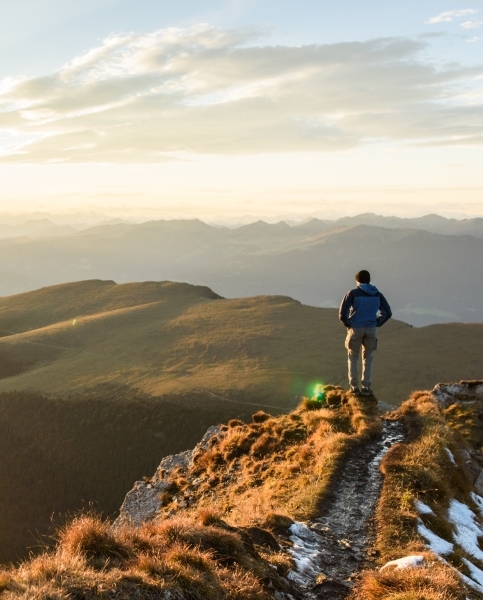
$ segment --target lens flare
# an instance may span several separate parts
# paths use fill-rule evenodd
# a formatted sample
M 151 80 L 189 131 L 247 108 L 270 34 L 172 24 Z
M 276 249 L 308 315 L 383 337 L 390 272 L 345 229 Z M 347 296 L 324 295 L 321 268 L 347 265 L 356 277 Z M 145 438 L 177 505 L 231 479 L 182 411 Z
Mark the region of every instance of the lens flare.
M 325 400 L 325 396 L 326 394 L 325 389 L 325 385 L 320 382 L 312 382 L 309 386 L 307 395 L 310 399 L 315 400 L 322 402 Z

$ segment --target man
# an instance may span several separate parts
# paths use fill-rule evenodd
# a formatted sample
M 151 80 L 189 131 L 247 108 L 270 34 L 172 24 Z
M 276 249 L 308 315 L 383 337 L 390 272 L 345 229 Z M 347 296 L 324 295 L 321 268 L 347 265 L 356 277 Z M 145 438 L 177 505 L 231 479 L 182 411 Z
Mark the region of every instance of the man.
M 377 347 L 376 327 L 381 327 L 392 315 L 390 307 L 384 296 L 380 293 L 376 287 L 370 284 L 370 273 L 366 270 L 360 270 L 355 277 L 358 286 L 346 294 L 342 301 L 339 312 L 339 318 L 348 330 L 345 345 L 348 351 L 348 362 L 350 390 L 354 395 L 370 396 L 374 393 L 371 389 L 373 353 Z M 359 389 L 358 361 L 361 347 L 362 345 L 362 392 Z

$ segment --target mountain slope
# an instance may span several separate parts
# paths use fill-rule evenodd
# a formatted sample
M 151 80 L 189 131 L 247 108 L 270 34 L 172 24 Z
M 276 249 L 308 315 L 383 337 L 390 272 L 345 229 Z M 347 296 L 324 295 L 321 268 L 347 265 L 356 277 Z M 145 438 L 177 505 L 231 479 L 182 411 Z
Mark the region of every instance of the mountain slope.
M 313 383 L 331 381 L 346 385 L 345 329 L 338 320 L 336 310 L 304 306 L 288 297 L 268 296 L 229 300 L 220 298 L 208 288 L 166 282 L 118 285 L 112 282 L 88 281 L 48 288 L 0 300 L 0 328 L 5 334 L 0 340 L 0 355 L 3 359 L 0 382 L 0 391 L 30 389 L 66 395 L 108 384 L 121 385 L 156 396 L 167 394 L 181 397 L 192 392 L 203 395 L 209 404 L 215 394 L 229 401 L 261 403 L 290 409 Z M 373 385 L 380 399 L 396 405 L 414 389 L 431 387 L 441 380 L 479 377 L 483 344 L 483 324 L 447 324 L 415 329 L 399 321 L 393 320 L 379 330 L 380 342 L 375 364 Z
M 483 554 L 480 546 L 483 533 L 483 455 L 476 439 L 459 433 L 462 425 L 478 427 L 482 417 L 483 381 L 439 386 L 431 392 L 417 392 L 398 411 L 378 416 L 375 398 L 362 401 L 335 386 L 327 386 L 321 399 L 306 398 L 296 410 L 278 417 L 259 411 L 246 423 L 233 419 L 226 425 L 210 428 L 193 451 L 163 458 L 153 478 L 138 481 L 126 497 L 119 519 L 112 523 L 91 514 L 80 515 L 58 532 L 58 546 L 16 567 L 0 572 L 0 590 L 9 598 L 61 598 L 110 599 L 135 597 L 147 600 L 257 600 L 346 600 L 481 600 L 483 596 Z

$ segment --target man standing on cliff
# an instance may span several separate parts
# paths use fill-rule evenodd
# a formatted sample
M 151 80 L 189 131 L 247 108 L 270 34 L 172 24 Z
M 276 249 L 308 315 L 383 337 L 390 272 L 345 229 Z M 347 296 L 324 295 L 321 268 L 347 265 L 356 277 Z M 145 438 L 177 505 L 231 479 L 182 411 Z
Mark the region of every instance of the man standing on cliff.
M 370 273 L 366 270 L 361 270 L 355 276 L 357 287 L 348 292 L 343 299 L 339 311 L 339 318 L 347 328 L 347 334 L 345 345 L 348 351 L 348 364 L 350 391 L 355 395 L 370 396 L 374 394 L 371 389 L 373 353 L 377 347 L 376 327 L 380 327 L 393 316 L 389 304 L 381 292 L 374 286 L 370 284 Z M 359 388 L 358 362 L 361 348 L 362 346 L 362 392 Z

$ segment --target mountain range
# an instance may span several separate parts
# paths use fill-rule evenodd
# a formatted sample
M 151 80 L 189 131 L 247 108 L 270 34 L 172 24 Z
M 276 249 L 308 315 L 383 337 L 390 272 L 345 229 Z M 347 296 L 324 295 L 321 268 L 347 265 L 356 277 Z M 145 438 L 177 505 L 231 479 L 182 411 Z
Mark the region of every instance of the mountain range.
M 354 286 L 354 273 L 363 268 L 370 270 L 375 284 L 387 297 L 397 318 L 417 326 L 447 322 L 483 322 L 483 296 L 480 283 L 483 279 L 483 219 L 456 221 L 434 216 L 406 220 L 372 215 L 362 215 L 333 222 L 313 220 L 294 226 L 258 222 L 233 229 L 211 226 L 197 220 L 175 221 L 154 221 L 138 224 L 123 223 L 102 225 L 55 237 L 23 237 L 0 240 L 0 293 L 7 295 L 55 284 L 94 278 L 114 280 L 119 283 L 152 280 L 183 281 L 216 289 L 218 294 L 231 298 L 256 295 L 288 295 L 305 304 L 321 307 L 336 307 L 347 290 Z

